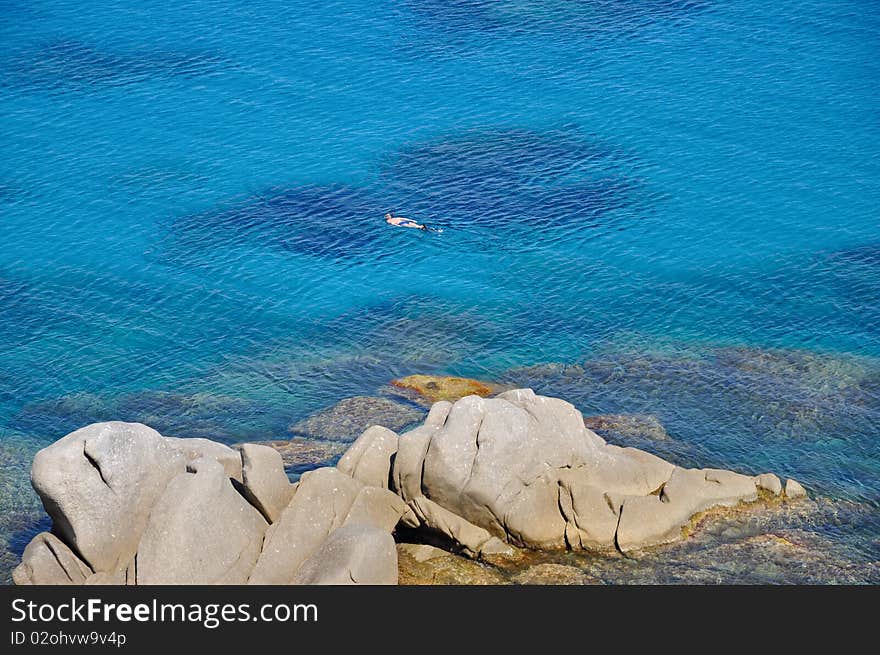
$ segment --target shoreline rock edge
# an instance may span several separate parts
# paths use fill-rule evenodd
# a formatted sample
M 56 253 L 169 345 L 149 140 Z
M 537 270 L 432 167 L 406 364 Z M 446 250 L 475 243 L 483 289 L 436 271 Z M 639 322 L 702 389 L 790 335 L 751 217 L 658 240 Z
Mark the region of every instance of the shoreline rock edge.
M 580 411 L 564 400 L 535 394 L 531 389 L 513 389 L 489 398 L 474 395 L 434 403 L 422 424 L 400 435 L 382 426 L 370 426 L 348 449 L 336 467 L 320 467 L 287 484 L 281 457 L 261 446 L 245 445 L 238 451 L 205 439 L 173 439 L 141 424 L 114 422 L 92 424 L 71 433 L 36 454 L 30 478 L 54 524 L 50 533 L 40 533 L 30 542 L 12 576 L 17 584 L 398 584 L 398 553 L 394 538 L 399 530 L 428 544 L 439 542 L 474 559 L 512 556 L 518 549 L 562 549 L 632 553 L 682 539 L 694 518 L 716 508 L 806 498 L 808 492 L 797 482 L 767 472 L 754 477 L 722 469 L 683 469 L 640 449 L 614 446 L 586 427 Z

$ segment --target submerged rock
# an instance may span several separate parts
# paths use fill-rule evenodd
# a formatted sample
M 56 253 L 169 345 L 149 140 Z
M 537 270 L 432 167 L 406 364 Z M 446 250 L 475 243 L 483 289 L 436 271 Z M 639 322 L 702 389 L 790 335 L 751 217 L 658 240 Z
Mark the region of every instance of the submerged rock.
M 29 471 L 23 463 L 31 461 L 40 448 L 45 445 L 23 435 L 5 432 L 0 440 L 0 523 L 0 584 L 12 584 L 12 571 L 21 560 L 22 552 L 28 540 L 49 526 L 49 520 L 42 507 L 38 495 L 34 492 L 29 477 Z
M 79 393 L 25 405 L 11 422 L 17 429 L 31 434 L 56 435 L 68 433 L 88 424 L 117 420 L 147 424 L 163 434 L 174 434 L 211 439 L 237 440 L 266 432 L 267 414 L 272 413 L 263 404 L 234 397 L 204 392 L 180 393 L 155 390 L 144 390 L 115 396 Z M 273 416 L 273 424 L 280 418 Z
M 584 417 L 584 422 L 587 428 L 606 438 L 616 437 L 626 439 L 633 437 L 657 441 L 665 441 L 670 437 L 657 417 L 652 415 L 640 414 L 629 415 L 617 414 L 603 415 Z
M 658 417 L 678 438 L 697 443 L 713 424 L 765 443 L 770 439 L 813 439 L 832 432 L 870 432 L 880 413 L 880 398 L 877 394 L 878 360 L 793 350 L 727 347 L 682 352 L 606 351 L 577 364 L 548 363 L 512 369 L 501 377 L 501 382 L 534 388 L 539 393 L 563 397 L 582 408 L 599 408 L 608 414 L 634 407 Z
M 392 380 L 390 384 L 394 387 L 413 392 L 421 399 L 429 403 L 434 403 L 440 401 L 454 401 L 469 395 L 485 397 L 497 392 L 499 388 L 493 384 L 467 378 L 446 376 L 411 375 L 403 378 Z
M 362 432 L 372 425 L 380 425 L 395 431 L 409 426 L 424 418 L 424 412 L 410 405 L 379 397 L 359 396 L 345 399 L 332 406 L 290 426 L 289 430 L 292 434 L 311 438 L 351 442 Z
M 548 562 L 534 565 L 513 577 L 512 581 L 517 584 L 524 585 L 577 585 L 600 584 L 600 582 L 586 574 L 583 570 L 574 566 Z
M 202 437 L 208 439 L 239 440 L 255 433 L 252 423 L 264 423 L 267 408 L 260 404 L 238 397 L 205 392 L 181 393 L 156 390 L 145 390 L 119 397 L 112 406 L 116 418 L 148 424 L 164 434 L 177 434 L 189 437 Z
M 288 471 L 297 473 L 302 469 L 308 469 L 331 465 L 345 450 L 346 444 L 338 442 L 297 438 L 287 440 L 275 440 L 254 442 L 255 444 L 271 447 L 281 455 L 284 466 Z

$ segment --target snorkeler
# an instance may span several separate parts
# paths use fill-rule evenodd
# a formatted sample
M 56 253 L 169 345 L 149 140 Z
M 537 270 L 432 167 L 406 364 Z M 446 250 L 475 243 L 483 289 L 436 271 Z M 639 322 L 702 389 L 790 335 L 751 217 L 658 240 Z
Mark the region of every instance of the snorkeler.
M 389 212 L 384 216 L 386 223 L 391 225 L 418 229 L 426 231 L 429 230 L 427 226 L 420 224 L 414 220 L 409 218 L 394 216 L 393 212 Z

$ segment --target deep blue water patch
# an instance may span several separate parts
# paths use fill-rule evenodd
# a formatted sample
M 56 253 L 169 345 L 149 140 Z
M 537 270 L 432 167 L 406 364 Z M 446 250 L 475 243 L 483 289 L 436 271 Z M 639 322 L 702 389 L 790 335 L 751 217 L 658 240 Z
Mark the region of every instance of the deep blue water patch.
M 66 303 L 64 298 L 59 298 L 34 282 L 19 279 L 15 276 L 5 275 L 0 270 L 0 321 L 4 327 L 0 334 L 0 347 L 7 349 L 23 346 L 36 340 L 52 329 L 62 329 L 77 321 L 75 309 Z M 5 390 L 0 387 L 0 395 Z

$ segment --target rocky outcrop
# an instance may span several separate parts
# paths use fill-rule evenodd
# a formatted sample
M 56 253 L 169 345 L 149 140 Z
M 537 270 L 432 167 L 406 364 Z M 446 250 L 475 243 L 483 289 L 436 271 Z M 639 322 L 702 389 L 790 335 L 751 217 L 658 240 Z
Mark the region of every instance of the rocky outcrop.
M 53 522 L 53 532 L 96 571 L 111 571 L 127 565 L 134 555 L 153 506 L 171 479 L 186 470 L 185 456 L 172 446 L 157 432 L 141 424 L 110 422 L 94 424 L 76 431 L 38 452 L 32 465 L 31 480 Z
M 401 498 L 387 488 L 390 463 L 374 456 L 382 449 L 368 448 L 350 454 L 351 472 L 379 484 L 374 487 L 333 468 L 321 468 L 305 475 L 293 486 L 285 474 L 281 455 L 270 447 L 247 443 L 238 451 L 208 440 L 166 438 L 144 425 L 116 422 L 93 425 L 74 432 L 36 454 L 31 479 L 53 521 L 52 532 L 38 534 L 28 545 L 12 577 L 17 584 L 225 584 L 305 582 L 319 584 L 394 584 L 397 579 L 397 556 L 391 532 L 409 508 Z M 385 428 L 375 428 L 360 443 L 366 445 Z M 384 467 L 384 480 L 375 477 L 375 466 Z
M 488 399 L 475 395 L 434 403 L 423 424 L 401 435 L 385 427 L 371 426 L 362 433 L 334 466 L 304 472 L 296 484 L 289 484 L 280 453 L 264 445 L 246 444 L 236 451 L 210 441 L 166 438 L 141 424 L 103 423 L 78 430 L 36 454 L 32 480 L 54 522 L 52 533 L 38 535 L 28 547 L 14 577 L 18 584 L 396 584 L 401 561 L 411 569 L 403 579 L 421 582 L 433 560 L 447 567 L 450 581 L 466 571 L 492 571 L 480 563 L 513 562 L 527 551 L 585 550 L 633 553 L 682 538 L 705 512 L 766 500 L 773 504 L 807 495 L 798 482 L 787 480 L 784 490 L 776 475 L 747 476 L 721 469 L 683 469 L 643 450 L 612 445 L 586 427 L 581 413 L 567 402 L 518 388 Z M 587 581 L 562 564 L 540 568 L 532 561 L 533 572 L 504 578 L 525 583 L 546 579 Z M 443 546 L 448 553 L 416 545 L 398 552 L 393 536 Z M 463 563 L 465 555 L 477 568 Z
M 182 473 L 172 479 L 152 509 L 149 521 L 138 546 L 136 576 L 138 584 L 245 584 L 259 555 L 267 524 L 262 515 L 236 491 L 222 466 L 213 459 L 203 458 L 192 463 L 188 472 Z
M 637 550 L 678 539 L 692 517 L 707 510 L 758 500 L 756 479 L 728 471 L 683 469 L 641 450 L 611 445 L 585 427 L 581 414 L 569 403 L 521 389 L 509 391 L 488 399 L 473 396 L 435 407 L 425 425 L 401 436 L 391 478 L 393 487 L 413 508 L 421 528 L 443 534 L 466 552 L 478 554 L 490 536 L 519 547 L 543 549 L 552 548 Z
M 350 509 L 363 485 L 359 482 L 333 468 L 321 468 L 303 475 L 291 501 L 267 532 L 262 551 L 249 579 L 250 584 L 291 584 L 299 568 L 321 545 L 332 532 L 343 525 Z

